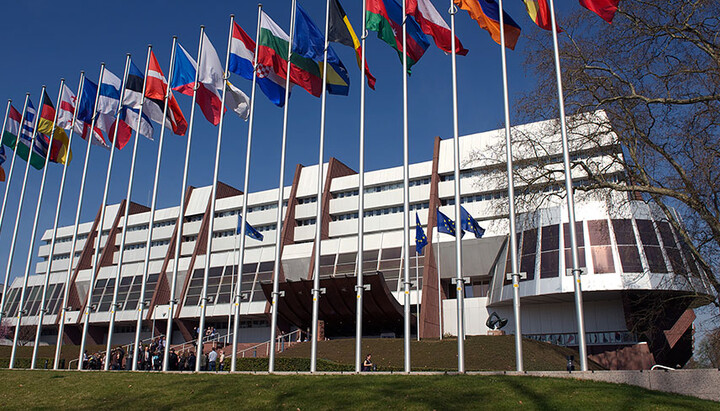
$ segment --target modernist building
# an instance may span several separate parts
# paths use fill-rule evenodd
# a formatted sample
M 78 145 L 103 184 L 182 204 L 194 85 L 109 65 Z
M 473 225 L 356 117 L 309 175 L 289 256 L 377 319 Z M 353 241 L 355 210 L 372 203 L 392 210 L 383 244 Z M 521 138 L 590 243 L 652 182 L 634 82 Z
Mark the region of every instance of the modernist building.
M 700 281 L 686 279 L 700 270 L 660 211 L 620 193 L 577 193 L 577 223 L 583 279 L 587 341 L 593 358 L 613 367 L 645 366 L 650 361 L 672 365 L 688 360 L 692 349 L 692 322 L 698 293 L 709 293 Z M 264 242 L 248 238 L 243 267 L 238 267 L 238 239 L 236 228 L 244 193 L 219 183 L 215 215 L 209 216 L 211 187 L 188 188 L 181 239 L 176 224 L 180 206 L 156 211 L 148 272 L 142 272 L 149 217 L 149 207 L 130 203 L 114 342 L 131 342 L 139 304 L 146 304 L 144 338 L 165 331 L 176 241 L 182 241 L 176 290 L 179 306 L 174 317 L 173 344 L 190 340 L 199 315 L 209 219 L 215 218 L 209 278 L 207 320 L 224 334 L 230 323 L 232 291 L 239 277 L 242 289 L 240 342 L 259 342 L 269 340 L 269 303 L 276 237 L 277 189 L 248 193 L 247 221 L 265 236 Z M 365 297 L 364 329 L 367 336 L 402 335 L 402 298 L 403 252 L 410 253 L 410 269 L 415 282 L 411 298 L 414 332 L 427 339 L 456 334 L 455 253 L 454 237 L 436 232 L 436 209 L 454 217 L 453 141 L 435 138 L 431 160 L 409 165 L 411 225 L 416 211 L 431 243 L 422 256 L 415 256 L 414 233 L 404 251 L 402 242 L 403 183 L 401 166 L 365 173 L 365 243 L 363 271 L 370 288 Z M 323 224 L 320 266 L 321 286 L 328 291 L 321 298 L 320 315 L 327 338 L 354 336 L 358 213 L 358 174 L 335 158 L 323 166 L 324 191 L 317 194 L 318 166 L 296 166 L 292 185 L 284 188 L 284 221 L 280 232 L 282 247 L 281 288 L 285 293 L 279 304 L 280 329 L 284 331 L 310 328 L 315 224 Z M 463 276 L 469 279 L 466 285 L 466 334 L 486 335 L 486 321 L 493 311 L 510 321 L 505 331 L 513 333 L 512 287 L 505 278 L 509 268 L 506 179 L 503 155 L 493 157 L 487 153 L 503 153 L 503 129 L 460 137 L 462 203 L 487 231 L 482 239 L 464 237 L 463 244 Z M 116 274 L 125 203 L 108 205 L 104 222 L 97 217 L 80 225 L 76 250 L 70 250 L 73 226 L 59 228 L 54 255 L 48 255 L 52 231 L 45 231 L 34 276 L 30 276 L 22 327 L 35 327 L 47 263 L 52 261 L 43 339 L 51 344 L 55 341 L 70 255 L 74 253 L 65 334 L 67 342 L 78 343 L 82 327 L 81 314 L 89 303 L 92 308 L 89 341 L 102 344 L 106 338 Z M 518 246 L 521 271 L 528 275 L 520 284 L 523 336 L 566 346 L 578 345 L 572 277 L 567 274 L 570 253 L 562 174 L 556 174 L 557 181 L 547 181 L 519 197 L 534 196 L 519 216 Z M 557 169 L 562 165 L 558 134 L 544 133 L 552 120 L 515 127 L 514 134 L 528 136 L 545 147 L 544 155 L 519 142 L 516 152 L 520 172 L 534 173 L 538 166 Z M 607 178 L 622 182 L 625 174 L 619 166 L 608 166 L 607 156 L 623 155 L 611 130 L 600 139 L 571 145 L 573 159 L 596 165 Z M 12 319 L 17 311 L 22 278 L 17 278 L 8 290 L 7 319 Z M 98 242 L 101 248 L 97 273 L 91 273 L 93 253 Z M 316 221 L 316 201 L 323 201 L 322 221 Z M 587 183 L 582 172 L 574 175 L 575 186 Z M 655 307 L 663 314 L 650 318 L 643 311 Z M 144 296 L 139 294 L 144 275 L 148 284 Z M 589 115 L 596 120 L 606 120 L 602 111 Z M 89 286 L 94 288 L 92 300 L 86 302 Z M 96 234 L 102 224 L 100 241 Z

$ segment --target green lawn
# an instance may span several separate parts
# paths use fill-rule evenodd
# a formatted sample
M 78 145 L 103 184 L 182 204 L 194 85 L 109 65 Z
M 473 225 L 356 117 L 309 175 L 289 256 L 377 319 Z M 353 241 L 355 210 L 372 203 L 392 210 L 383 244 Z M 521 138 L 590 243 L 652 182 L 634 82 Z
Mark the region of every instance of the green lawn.
M 270 409 L 315 410 L 361 408 L 428 410 L 467 409 L 516 409 L 520 408 L 558 410 L 569 409 L 631 410 L 636 409 L 670 410 L 683 409 L 701 410 L 720 409 L 720 404 L 688 397 L 652 391 L 630 386 L 587 381 L 529 377 L 493 376 L 353 375 L 330 375 L 320 376 L 298 375 L 194 374 L 167 374 L 153 373 L 1 370 L 0 375 L 0 407 L 5 409 L 199 409 Z

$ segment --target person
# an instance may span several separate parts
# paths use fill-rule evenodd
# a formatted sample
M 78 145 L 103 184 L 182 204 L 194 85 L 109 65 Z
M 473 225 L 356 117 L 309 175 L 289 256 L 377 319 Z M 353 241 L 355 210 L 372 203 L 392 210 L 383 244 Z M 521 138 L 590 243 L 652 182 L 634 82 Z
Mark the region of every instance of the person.
M 197 359 L 194 350 L 191 350 L 189 355 L 187 359 L 187 363 L 186 368 L 190 371 L 194 371 Z
M 168 369 L 174 371 L 178 369 L 178 357 L 176 353 L 175 352 L 174 348 L 170 348 L 169 353 L 168 365 Z
M 216 371 L 216 363 L 218 355 L 214 348 L 214 346 L 208 354 L 208 371 Z
M 138 370 L 144 370 L 144 362 L 145 364 L 144 357 L 144 350 L 141 344 L 138 345 L 136 357 L 137 367 Z
M 117 357 L 117 370 L 122 370 L 123 368 L 123 360 L 125 356 L 125 352 L 122 347 L 123 346 L 120 346 L 116 348 Z
M 88 369 L 88 352 L 86 349 L 83 353 L 82 361 L 83 363 L 82 369 Z
M 152 370 L 152 357 L 150 349 L 150 347 L 146 345 L 145 350 L 144 356 L 145 364 L 144 369 L 150 371 L 148 370 Z
M 224 351 L 221 351 L 218 359 L 219 363 L 219 371 L 223 371 L 224 369 L 225 354 Z
M 363 371 L 372 371 L 374 366 L 372 362 L 371 355 L 372 354 L 367 354 L 367 355 L 363 363 L 362 370 Z

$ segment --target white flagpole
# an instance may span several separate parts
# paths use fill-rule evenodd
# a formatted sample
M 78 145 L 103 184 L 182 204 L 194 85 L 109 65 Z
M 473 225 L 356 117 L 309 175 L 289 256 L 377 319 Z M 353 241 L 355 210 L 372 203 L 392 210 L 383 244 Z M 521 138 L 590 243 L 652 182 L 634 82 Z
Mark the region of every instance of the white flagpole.
M 410 240 L 409 229 L 409 165 L 408 110 L 408 105 L 407 98 L 408 92 L 407 77 L 407 27 L 406 0 L 403 0 L 402 6 L 403 8 L 403 41 L 403 140 L 403 246 L 404 308 L 404 370 L 407 374 L 411 371 L 410 360 L 410 324 L 411 320 L 410 299 L 410 274 L 409 267 L 410 261 L 408 244 Z
M 283 128 L 281 148 L 281 160 L 280 165 L 277 206 L 276 229 L 275 256 L 273 274 L 273 286 L 271 306 L 272 313 L 271 320 L 271 348 L 269 351 L 269 363 L 268 372 L 273 373 L 275 360 L 275 342 L 277 335 L 277 320 L 278 298 L 280 297 L 279 286 L 279 275 L 281 260 L 281 252 L 282 240 L 281 235 L 283 218 L 282 214 L 283 208 L 285 163 L 286 151 L 287 130 L 291 69 L 291 62 L 296 10 L 296 0 L 292 0 L 291 5 L 291 16 L 288 49 L 288 56 L 286 72 L 285 97 L 285 102 L 283 118 Z
M 120 305 L 117 300 L 121 278 L 121 265 L 119 262 L 116 272 L 111 306 L 106 349 L 106 360 L 104 363 L 104 370 L 107 371 L 111 362 L 110 357 L 116 312 L 120 309 Z M 116 114 L 113 147 L 117 139 L 120 117 L 122 109 L 131 58 L 129 52 L 126 57 L 126 65 L 120 92 L 120 97 L 118 109 Z M 95 252 L 98 256 L 94 261 L 98 267 L 96 276 L 102 268 L 97 260 L 99 256 L 100 241 L 102 232 L 102 223 L 105 217 L 101 217 L 101 222 L 98 237 L 98 245 Z M 107 193 L 109 186 L 111 167 L 113 157 L 112 153 L 107 173 L 107 177 L 105 191 Z M 122 237 L 124 238 L 127 219 L 129 208 L 129 202 L 125 203 L 125 221 L 123 227 Z M 109 235 L 105 247 L 115 247 L 110 242 Z M 138 136 L 136 135 L 134 146 L 134 155 L 136 150 Z M 123 248 L 121 246 L 120 251 L 119 261 L 122 261 Z M 131 164 L 131 178 L 128 180 L 131 185 L 133 168 Z M 106 200 L 104 200 L 102 205 L 103 209 L 101 216 L 104 212 Z M 143 116 L 141 111 L 138 118 Z M 96 271 L 93 267 L 93 274 Z
M 420 341 L 420 322 L 419 313 L 420 306 L 420 302 L 419 271 L 419 255 L 416 248 L 416 307 L 416 327 L 417 341 Z
M 67 272 L 65 293 L 63 303 L 63 314 L 59 324 L 58 339 L 56 347 L 55 362 L 54 369 L 58 367 L 63 335 L 66 312 L 68 308 L 69 290 L 73 268 L 73 264 L 80 216 L 82 210 L 84 189 L 86 181 L 87 171 L 91 146 L 95 131 L 95 126 L 97 118 L 96 114 L 100 91 L 105 69 L 105 64 L 101 62 L 101 68 L 97 88 L 91 123 L 87 140 L 88 145 L 86 151 L 80 189 L 71 245 L 70 252 L 70 259 Z M 83 345 L 79 353 L 78 370 L 82 370 L 82 359 L 84 351 Z M 76 113 L 82 97 L 79 94 L 76 106 Z M 90 241 L 90 236 L 88 235 L 86 242 Z M 89 315 L 89 310 L 86 309 L 86 315 Z M 90 300 L 87 303 L 89 309 Z M 91 283 L 90 288 L 93 288 Z
M 204 271 L 203 285 L 201 299 L 200 322 L 200 330 L 204 329 L 206 313 L 208 302 L 207 291 L 212 252 L 212 247 L 215 215 L 217 191 L 217 186 L 219 174 L 219 166 L 222 135 L 224 120 L 224 109 L 227 86 L 227 82 L 229 78 L 228 68 L 234 21 L 234 14 L 230 14 L 230 21 L 223 81 L 222 103 L 219 122 L 214 167 L 214 173 L 212 189 L 210 200 L 210 211 L 207 238 L 207 242 Z M 198 353 L 202 353 L 202 338 L 198 338 Z M 198 75 L 202 66 L 201 62 L 202 56 L 198 55 Z M 196 361 L 196 368 L 199 372 L 200 361 Z
M 443 322 L 442 301 L 441 286 L 440 253 L 440 245 L 439 238 L 440 234 L 438 230 L 436 230 L 436 237 L 438 237 L 434 239 L 437 245 L 437 258 L 436 256 L 437 264 L 437 288 L 438 304 L 439 326 L 439 339 L 442 340 L 443 338 Z
M 506 159 L 508 186 L 509 218 L 511 261 L 513 292 L 513 306 L 515 330 L 516 371 L 523 372 L 522 334 L 521 329 L 519 283 L 520 275 L 518 266 L 517 251 L 516 217 L 513 170 L 512 143 L 510 125 L 509 102 L 506 53 L 504 31 L 504 21 L 503 0 L 498 0 L 499 10 L 503 85 L 504 101 L 505 129 L 506 145 Z
M 64 292 L 61 309 L 56 346 L 53 369 L 57 370 L 59 366 L 60 357 L 63 340 L 64 328 L 68 308 L 69 291 L 76 245 L 77 241 L 77 235 L 85 184 L 91 144 L 91 139 L 93 138 L 94 122 L 88 137 L 83 169 L 74 225 L 67 272 L 66 276 Z M 81 72 L 81 76 L 77 94 L 73 119 L 71 126 L 71 134 L 74 130 L 82 95 L 84 84 L 84 72 Z M 101 63 L 100 80 L 101 82 L 104 72 L 104 63 Z M 96 103 L 99 96 L 96 95 Z M 97 91 L 99 94 L 99 86 Z M 95 105 L 94 110 L 97 110 Z
M 14 250 L 17 240 L 17 234 L 19 226 L 19 221 L 21 216 L 28 174 L 33 152 L 34 143 L 37 135 L 37 131 L 38 121 L 40 117 L 40 111 L 36 109 L 33 129 L 30 144 L 28 148 L 28 156 L 26 160 L 25 172 L 16 217 L 7 267 L 6 277 L 9 277 L 12 267 Z M 15 326 L 13 343 L 9 365 L 9 369 L 13 369 L 16 351 L 24 308 L 24 301 L 28 280 L 28 276 L 25 274 L 20 294 L 20 300 L 18 306 L 17 322 Z M 21 137 L 23 130 L 24 117 L 16 140 L 15 149 L 16 151 L 21 143 Z M 45 87 L 43 84 L 40 95 L 41 100 L 45 92 Z
M 238 267 L 237 255 L 239 246 L 237 237 L 238 235 L 236 231 L 233 241 L 233 265 L 231 275 L 231 281 L 230 294 L 231 300 L 234 295 L 236 272 L 236 267 Z M 228 314 L 227 333 L 225 339 L 225 344 L 228 345 L 228 338 L 231 330 L 234 311 L 235 310 L 231 309 Z M 240 281 L 240 271 L 238 268 L 237 277 Z M 238 214 L 239 217 L 242 214 Z M 232 305 L 232 299 L 231 302 Z
M 119 284 L 121 280 L 127 229 L 132 193 L 132 187 L 137 156 L 137 152 L 139 136 L 139 131 L 141 126 L 144 102 L 145 98 L 145 89 L 147 81 L 148 70 L 152 46 L 148 44 L 148 49 L 141 93 L 141 97 L 138 118 L 136 124 L 135 139 L 133 143 L 133 149 L 125 205 L 118 259 L 115 285 L 113 297 L 113 307 L 120 308 L 117 302 L 117 297 L 119 289 Z M 116 314 L 116 310 L 112 310 L 108 331 L 108 336 L 107 353 L 109 353 L 111 348 L 111 342 L 114 329 Z M 127 80 L 127 74 L 123 86 L 120 108 L 122 111 L 124 102 L 123 101 Z M 135 352 L 132 357 L 137 356 L 137 346 L 131 347 Z M 142 296 L 138 301 L 138 305 L 142 308 Z M 135 365 L 138 362 L 134 361 Z
M 78 369 L 82 368 L 82 359 L 89 327 L 89 320 L 92 308 L 91 305 L 95 281 L 100 269 L 99 264 L 99 260 L 106 205 L 110 179 L 115 150 L 115 138 L 110 143 L 110 152 L 106 174 L 106 179 L 101 206 L 95 246 L 93 258 L 91 262 L 90 280 L 86 298 L 80 349 L 78 363 Z M 96 102 L 96 109 L 92 120 L 96 120 L 98 115 L 97 111 L 97 107 L 100 97 L 99 93 L 102 86 L 102 79 L 98 85 L 98 96 Z M 125 73 L 128 69 L 129 54 L 126 59 Z M 110 360 L 109 356 L 111 352 L 107 352 L 107 357 L 106 364 Z M 111 311 L 114 311 L 117 307 L 111 306 Z M 92 235 L 89 235 L 87 241 L 90 241 Z M 106 246 L 110 246 L 109 237 Z
M 575 286 L 574 288 L 576 313 L 578 326 L 579 350 L 582 371 L 588 371 L 587 356 L 587 350 L 584 321 L 581 276 L 582 271 L 580 266 L 576 226 L 574 198 L 567 131 L 560 62 L 556 20 L 554 4 L 554 0 L 549 0 L 553 40 L 556 77 L 560 118 L 566 193 L 567 198 L 568 216 L 571 245 L 572 261 L 572 272 Z
M 57 108 L 55 111 L 50 138 L 42 180 L 36 213 L 34 228 L 32 232 L 31 244 L 27 262 L 25 276 L 29 275 L 34 247 L 34 237 L 36 234 L 36 227 L 40 209 L 40 205 L 43 195 L 43 190 L 49 158 L 51 154 L 53 141 L 56 127 L 65 80 L 61 79 L 58 95 L 56 102 Z M 52 250 L 48 256 L 46 273 L 44 281 L 38 314 L 38 321 L 30 368 L 34 369 L 36 363 L 42 324 L 46 308 L 47 291 L 49 283 L 49 271 L 53 256 Z M 69 140 L 61 183 L 60 195 L 62 192 L 62 188 L 64 184 L 65 171 L 70 160 L 70 142 Z M 53 240 L 55 238 L 53 230 Z M 42 104 L 40 110 L 42 113 Z
M 1 229 L 4 215 L 7 203 L 7 200 L 15 162 L 16 154 L 16 150 L 13 150 L 11 158 L 11 164 L 5 186 L 5 192 L 4 192 L 2 205 L 0 205 L 0 231 Z M 2 293 L 0 296 L 0 323 L 5 317 L 4 309 L 6 294 L 7 296 L 8 282 L 8 278 L 5 278 L 2 287 Z M 3 123 L 2 134 L 4 134 L 11 106 L 12 99 L 9 99 L 7 104 L 5 117 Z M 27 101 L 29 94 L 25 96 Z
M 195 111 L 198 85 L 198 70 L 196 70 L 196 75 L 193 88 L 193 94 L 191 104 L 190 121 L 189 121 L 187 142 L 182 184 L 178 219 L 176 223 L 176 229 L 177 235 L 176 239 L 170 299 L 169 306 L 169 317 L 170 322 L 167 326 L 172 333 L 172 319 L 174 316 L 174 309 L 178 302 L 175 299 L 175 288 L 177 280 L 178 267 L 180 256 L 182 240 L 182 233 L 185 215 L 185 188 L 187 184 L 189 163 Z M 173 41 L 173 51 L 165 104 L 165 111 L 170 97 L 171 87 L 171 79 L 174 62 L 176 38 L 174 36 Z M 204 32 L 204 25 L 201 25 L 198 56 L 202 49 L 202 40 Z M 166 344 L 163 363 L 167 365 L 167 358 L 169 358 L 169 344 Z M 170 342 L 171 334 L 167 332 L 166 340 Z M 202 339 L 202 333 L 199 333 L 198 339 Z M 191 271 L 186 274 L 191 277 Z M 197 353 L 198 358 L 201 353 Z
M 451 48 L 453 114 L 454 182 L 455 196 L 454 194 L 455 206 L 455 234 L 456 256 L 456 276 L 457 326 L 458 348 L 458 372 L 465 373 L 464 348 L 464 279 L 462 276 L 462 247 L 461 208 L 460 175 L 459 167 L 460 159 L 458 117 L 457 90 L 457 77 L 455 31 L 455 15 L 457 8 L 451 0 L 450 12 L 451 14 Z
M 64 196 L 64 187 L 67 175 L 67 169 L 69 161 L 69 153 L 68 158 L 64 165 L 61 180 L 53 226 L 53 231 L 50 245 L 48 263 L 46 269 L 46 287 L 51 272 L 52 258 L 54 254 L 58 228 L 60 211 L 61 206 Z M 43 298 L 36 334 L 36 346 L 38 345 L 41 332 L 42 323 L 44 315 L 45 303 L 45 299 Z M 71 126 L 76 120 L 79 104 L 76 103 L 73 112 L 73 116 L 68 139 L 68 147 L 72 147 L 72 141 L 74 133 L 74 127 Z M 84 80 L 84 71 L 81 71 L 79 83 L 77 100 L 81 94 Z M 64 307 L 60 307 L 59 311 L 61 318 L 65 311 Z M 60 110 L 61 99 L 58 100 L 56 112 Z M 64 290 L 68 289 L 69 285 L 65 282 Z M 75 251 L 72 249 L 71 254 Z M 57 369 L 56 365 L 53 369 Z
M 359 145 L 358 201 L 358 266 L 362 268 L 364 264 L 364 203 L 365 137 L 365 116 L 366 70 L 365 66 L 366 56 L 365 42 L 367 37 L 366 22 L 366 0 L 363 1 L 361 44 L 360 116 Z M 364 283 L 363 278 L 363 269 L 357 270 L 355 292 L 356 290 L 356 326 L 355 349 L 355 373 L 361 372 L 362 360 L 362 348 L 363 318 L 362 314 L 363 306 Z
M 253 61 L 253 73 L 247 141 L 243 193 L 243 203 L 240 216 L 246 219 L 248 215 L 247 209 L 248 205 L 248 198 L 251 150 L 254 120 L 254 109 L 257 74 L 257 66 L 260 29 L 262 21 L 262 4 L 258 4 L 258 13 L 255 46 Z M 238 270 L 238 281 L 234 291 L 233 306 L 234 315 L 232 345 L 231 372 L 236 372 L 238 336 L 239 330 L 242 278 L 244 259 L 244 255 L 246 244 L 246 229 L 247 219 L 241 225 Z
M 185 162 L 178 219 L 176 223 L 176 232 L 174 262 L 170 292 L 166 330 L 166 342 L 163 355 L 163 371 L 167 371 L 169 356 L 169 351 L 172 340 L 172 330 L 175 302 L 175 286 L 177 281 L 178 265 L 182 239 L 182 228 L 184 217 L 185 187 L 187 183 L 187 178 L 190 150 L 190 140 L 193 129 L 190 129 L 187 142 Z M 165 130 L 165 124 L 171 91 L 172 74 L 174 69 L 177 39 L 175 35 L 173 39 L 167 85 L 164 98 L 163 119 L 161 127 L 152 196 L 150 218 L 152 222 L 149 226 L 148 240 L 146 240 L 146 253 L 143 268 L 143 279 L 141 289 L 141 298 L 144 298 L 149 260 L 149 252 L 153 230 L 155 209 L 157 200 L 157 193 Z M 143 317 L 144 301 L 140 300 L 138 310 L 138 317 L 136 327 L 135 344 L 136 350 L 139 345 L 139 330 L 141 329 Z M 193 96 L 191 112 L 191 124 L 195 105 Z M 133 370 L 137 370 L 137 360 L 133 366 Z
M 310 371 L 312 373 L 316 372 L 319 311 L 319 301 L 321 292 L 320 287 L 319 271 L 322 237 L 322 204 L 324 152 L 325 128 L 326 100 L 327 78 L 327 57 L 329 45 L 328 41 L 329 21 L 329 13 L 330 1 L 326 0 L 326 6 L 325 33 L 324 42 L 323 67 L 321 103 L 321 116 L 318 169 L 317 188 L 316 214 L 315 231 L 315 250 L 313 279 L 312 300 L 312 329 Z M 358 271 L 362 271 L 362 266 L 359 266 Z

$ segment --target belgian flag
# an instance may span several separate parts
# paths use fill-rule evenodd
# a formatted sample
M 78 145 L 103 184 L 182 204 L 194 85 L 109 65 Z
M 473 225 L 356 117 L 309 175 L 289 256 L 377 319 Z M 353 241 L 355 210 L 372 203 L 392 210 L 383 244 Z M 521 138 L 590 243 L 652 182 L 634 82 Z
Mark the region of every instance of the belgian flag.
M 338 0 L 330 0 L 328 41 L 337 43 L 351 47 L 355 49 L 358 65 L 361 69 L 361 55 L 362 51 L 361 44 L 353 29 L 345 12 Z M 369 87 L 374 90 L 376 79 L 370 72 L 366 60 L 365 65 L 365 70 Z
M 60 127 L 56 126 L 54 132 L 52 146 L 50 150 L 50 156 L 49 160 L 56 163 L 64 164 L 72 160 L 72 153 L 70 149 L 68 137 L 65 131 Z M 53 104 L 47 93 L 44 93 L 41 110 L 41 116 L 38 122 L 37 130 L 40 134 L 36 137 L 44 139 L 47 145 L 50 141 L 49 137 L 53 131 L 53 124 L 55 117 L 55 109 Z

